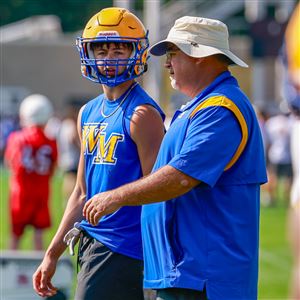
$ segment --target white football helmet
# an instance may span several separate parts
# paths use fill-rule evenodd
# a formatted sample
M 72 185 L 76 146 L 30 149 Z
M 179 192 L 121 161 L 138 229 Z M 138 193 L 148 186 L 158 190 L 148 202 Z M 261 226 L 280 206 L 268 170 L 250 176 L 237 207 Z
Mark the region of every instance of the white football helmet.
M 38 94 L 32 94 L 23 100 L 20 106 L 19 114 L 22 126 L 43 125 L 45 125 L 48 121 L 53 115 L 53 107 L 50 101 L 46 96 Z

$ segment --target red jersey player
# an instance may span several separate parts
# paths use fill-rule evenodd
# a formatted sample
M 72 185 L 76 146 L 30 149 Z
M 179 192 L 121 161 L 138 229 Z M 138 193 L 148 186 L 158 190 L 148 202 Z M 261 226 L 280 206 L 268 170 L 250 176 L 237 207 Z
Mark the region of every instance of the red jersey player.
M 55 165 L 57 158 L 57 150 L 56 141 L 49 139 L 44 132 L 44 126 L 52 115 L 53 111 L 50 101 L 43 95 L 34 94 L 29 96 L 22 101 L 20 108 L 20 118 L 22 130 L 14 132 L 9 136 L 5 154 L 5 159 L 7 166 L 11 169 L 10 188 L 9 201 L 10 199 L 10 211 L 12 234 L 11 245 L 11 249 L 18 249 L 20 239 L 27 225 L 32 225 L 34 228 L 34 245 L 36 250 L 43 249 L 42 236 L 43 229 L 50 227 L 51 221 L 48 204 L 49 196 L 49 182 L 54 170 Z

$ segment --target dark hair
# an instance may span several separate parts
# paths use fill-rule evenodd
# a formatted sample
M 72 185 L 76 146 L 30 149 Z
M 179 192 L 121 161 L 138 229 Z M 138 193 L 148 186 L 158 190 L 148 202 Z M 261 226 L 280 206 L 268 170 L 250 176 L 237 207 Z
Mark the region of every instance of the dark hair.
M 127 48 L 131 50 L 133 50 L 133 45 L 132 43 L 124 42 L 91 42 L 91 50 L 96 50 L 94 49 L 99 47 L 102 48 L 106 45 L 108 47 L 111 45 L 109 44 L 113 44 L 117 47 L 115 48 L 120 48 L 121 44 Z

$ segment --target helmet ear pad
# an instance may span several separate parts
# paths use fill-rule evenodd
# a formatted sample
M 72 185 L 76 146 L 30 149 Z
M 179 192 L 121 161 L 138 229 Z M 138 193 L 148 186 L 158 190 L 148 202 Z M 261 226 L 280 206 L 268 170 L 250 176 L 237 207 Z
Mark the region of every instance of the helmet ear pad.
M 148 67 L 147 63 L 148 55 L 148 51 L 145 49 L 141 49 L 141 45 L 139 43 L 137 47 L 139 53 L 140 51 L 141 53 L 138 57 L 136 61 L 136 63 L 134 69 L 136 75 L 139 76 L 141 74 L 146 72 Z
M 83 65 L 81 67 L 81 71 L 82 75 L 86 77 L 87 75 L 87 66 Z

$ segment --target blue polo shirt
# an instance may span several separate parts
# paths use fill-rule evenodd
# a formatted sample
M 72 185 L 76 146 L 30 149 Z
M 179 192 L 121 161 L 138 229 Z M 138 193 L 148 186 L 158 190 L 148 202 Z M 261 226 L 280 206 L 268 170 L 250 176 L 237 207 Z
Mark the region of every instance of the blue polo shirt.
M 169 165 L 202 182 L 186 194 L 165 202 L 144 205 L 142 211 L 142 230 L 145 268 L 144 287 L 153 289 L 172 288 L 183 288 L 203 290 L 205 286 L 209 300 L 257 299 L 259 223 L 260 185 L 267 181 L 262 140 L 258 123 L 253 109 L 249 101 L 240 89 L 236 81 L 229 72 L 224 72 L 209 86 L 175 114 L 170 127 L 165 136 L 153 170 L 154 171 L 165 165 Z

